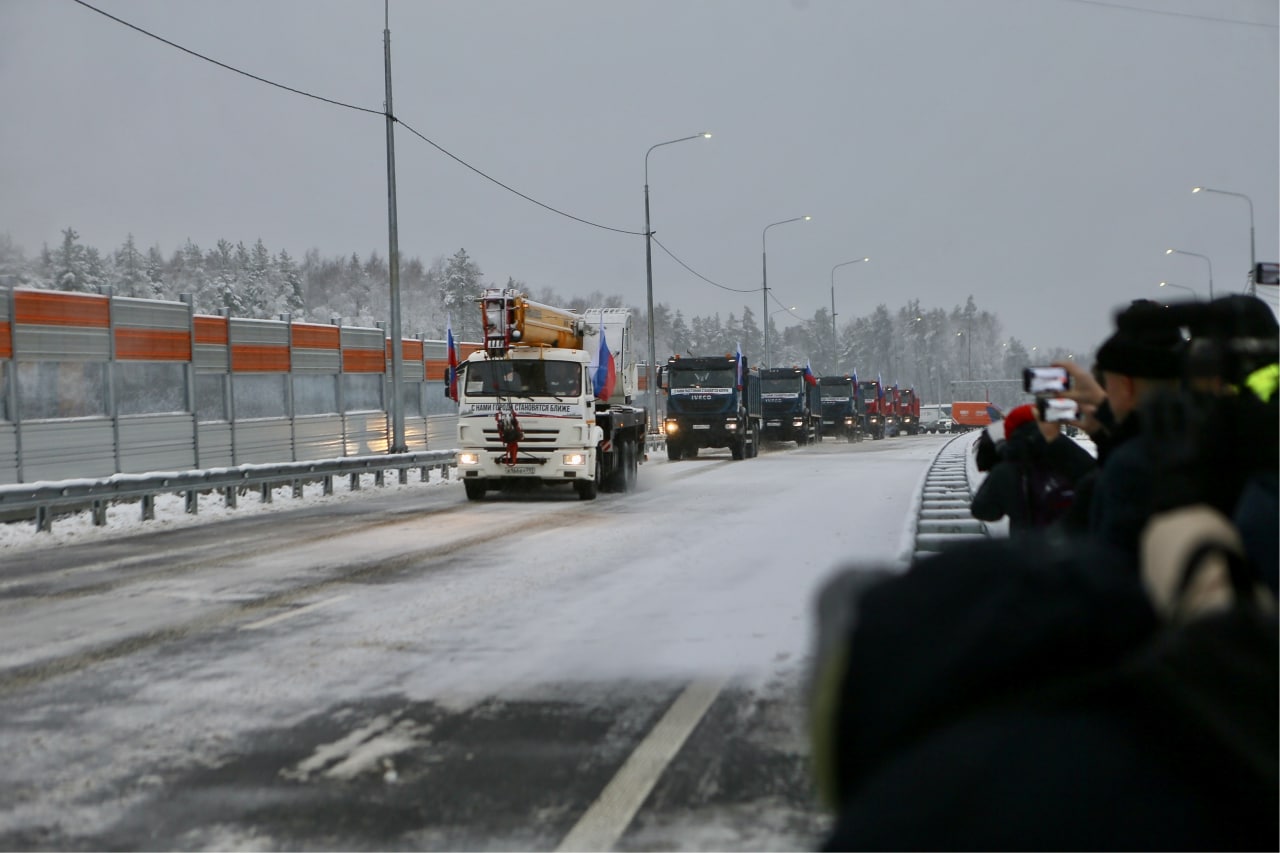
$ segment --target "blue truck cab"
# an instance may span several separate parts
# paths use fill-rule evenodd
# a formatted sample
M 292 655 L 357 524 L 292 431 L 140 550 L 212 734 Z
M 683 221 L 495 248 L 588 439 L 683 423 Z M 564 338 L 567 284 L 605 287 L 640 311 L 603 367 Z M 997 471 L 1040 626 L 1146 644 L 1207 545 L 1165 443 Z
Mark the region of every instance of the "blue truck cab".
M 663 368 L 661 386 L 666 394 L 666 415 L 663 422 L 668 459 L 695 458 L 700 448 L 728 448 L 735 461 L 758 456 L 762 427 L 761 386 L 758 372 L 750 369 L 745 358 L 729 355 L 708 357 L 672 357 Z
M 762 404 L 764 413 L 764 439 L 778 441 L 793 441 L 800 445 L 820 441 L 822 436 L 821 391 L 818 382 L 808 383 L 800 367 L 770 368 L 760 371 Z

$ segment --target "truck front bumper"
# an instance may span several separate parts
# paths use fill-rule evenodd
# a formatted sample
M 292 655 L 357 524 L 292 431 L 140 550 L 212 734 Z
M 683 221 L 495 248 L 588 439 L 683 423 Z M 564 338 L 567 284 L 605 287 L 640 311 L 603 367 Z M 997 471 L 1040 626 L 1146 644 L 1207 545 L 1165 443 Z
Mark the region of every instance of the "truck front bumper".
M 702 417 L 667 417 L 662 426 L 668 441 L 691 447 L 708 448 L 729 447 L 737 443 L 744 428 L 737 417 L 727 417 L 723 415 Z
M 457 471 L 463 479 L 535 479 L 544 481 L 567 482 L 593 479 L 597 452 L 595 448 L 541 448 L 536 452 L 521 451 L 515 465 L 506 464 L 506 452 L 501 450 L 469 448 L 457 451 Z

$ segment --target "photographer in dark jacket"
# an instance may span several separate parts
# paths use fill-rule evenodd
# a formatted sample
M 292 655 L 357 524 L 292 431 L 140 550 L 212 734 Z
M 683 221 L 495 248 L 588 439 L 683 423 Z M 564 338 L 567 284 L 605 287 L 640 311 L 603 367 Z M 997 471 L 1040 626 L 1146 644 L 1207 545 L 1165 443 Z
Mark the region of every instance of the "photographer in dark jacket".
M 1006 436 L 1000 460 L 995 463 L 971 502 L 971 514 L 980 520 L 995 521 L 1008 516 L 1011 536 L 1047 527 L 1064 517 L 1074 498 L 1075 484 L 1094 469 L 1096 463 L 1090 454 L 1070 439 L 1062 436 L 1059 424 L 1040 421 L 1035 406 L 1025 405 L 1013 409 L 1003 421 Z
M 1097 446 L 1100 469 L 1090 491 L 1088 514 L 1090 535 L 1121 550 L 1136 567 L 1140 532 L 1153 511 L 1154 463 L 1145 438 L 1140 406 L 1157 393 L 1177 391 L 1183 375 L 1185 343 L 1177 328 L 1153 323 L 1145 328 L 1141 318 L 1163 311 L 1163 306 L 1146 300 L 1136 300 L 1117 317 L 1118 330 L 1097 350 L 1096 367 L 1102 378 L 1101 388 L 1089 373 L 1074 364 L 1062 364 L 1073 376 L 1073 389 L 1062 395 L 1077 400 L 1086 416 L 1082 424 Z

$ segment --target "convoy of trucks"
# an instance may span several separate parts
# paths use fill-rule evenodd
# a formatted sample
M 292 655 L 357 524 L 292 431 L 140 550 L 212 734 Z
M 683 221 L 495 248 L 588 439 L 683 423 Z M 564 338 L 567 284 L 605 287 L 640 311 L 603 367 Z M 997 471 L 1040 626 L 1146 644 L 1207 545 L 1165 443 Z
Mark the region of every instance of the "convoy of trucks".
M 852 441 L 858 440 L 861 436 L 862 429 L 858 389 L 852 376 L 848 375 L 829 375 L 819 377 L 819 384 L 821 391 L 822 429 L 825 435 L 841 435 Z
M 468 500 L 480 500 L 490 491 L 542 485 L 571 485 L 581 500 L 593 500 L 601 490 L 628 492 L 634 489 L 649 429 L 646 409 L 632 405 L 638 378 L 632 343 L 630 312 L 622 309 L 590 309 L 580 313 L 536 303 L 514 289 L 487 289 L 480 300 L 485 346 L 462 362 L 449 383 L 458 403 L 458 469 Z M 735 461 L 756 457 L 763 440 L 794 441 L 800 446 L 821 441 L 824 433 L 856 440 L 866 433 L 879 440 L 900 430 L 913 435 L 920 431 L 920 403 L 913 390 L 885 389 L 876 381 L 857 382 L 852 375 L 815 377 L 808 367 L 753 369 L 740 353 L 726 356 L 673 357 L 662 367 L 660 387 L 665 393 L 666 410 L 660 426 L 670 460 L 696 457 L 701 448 L 727 448 Z M 953 403 L 957 423 L 967 425 L 971 406 L 974 418 L 987 418 L 985 404 Z
M 750 368 L 745 357 L 728 355 L 712 357 L 672 357 L 663 368 L 661 387 L 666 391 L 666 414 L 663 422 L 668 458 L 673 461 L 696 456 L 700 448 L 728 448 L 734 460 L 757 457 L 763 428 L 760 378 L 758 372 Z
M 534 485 L 570 484 L 582 500 L 593 500 L 601 490 L 629 491 L 634 488 L 639 463 L 643 460 L 648 423 L 646 410 L 630 405 L 637 384 L 628 310 L 594 308 L 580 314 L 534 302 L 512 289 L 487 289 L 480 300 L 486 346 L 461 363 L 457 379 L 458 425 L 458 468 L 468 499 L 481 500 L 488 491 Z
M 762 405 L 764 414 L 763 439 L 778 441 L 793 441 L 800 445 L 821 441 L 822 433 L 821 392 L 817 379 L 800 367 L 768 368 L 760 371 Z

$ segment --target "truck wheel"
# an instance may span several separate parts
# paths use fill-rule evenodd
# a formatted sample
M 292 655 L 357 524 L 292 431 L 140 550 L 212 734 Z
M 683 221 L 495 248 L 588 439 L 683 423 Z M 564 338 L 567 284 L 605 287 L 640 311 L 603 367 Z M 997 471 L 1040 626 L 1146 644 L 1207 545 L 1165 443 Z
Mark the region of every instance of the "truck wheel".
M 669 461 L 678 461 L 681 457 L 681 449 L 679 444 L 668 439 L 666 443 L 666 448 Z
M 465 492 L 468 500 L 475 501 L 482 500 L 488 488 L 483 481 L 473 479 L 467 480 L 464 479 L 463 483 Z
M 629 442 L 624 445 L 623 471 L 621 481 L 621 492 L 629 493 L 634 491 L 637 483 L 639 459 L 639 450 L 636 444 Z
M 595 499 L 599 492 L 602 470 L 602 466 L 599 449 L 597 452 L 597 458 L 594 475 L 591 480 L 581 480 L 574 483 L 579 499 L 586 501 Z
M 736 461 L 744 459 L 747 451 L 746 440 L 746 436 L 740 436 L 730 447 L 732 459 Z
M 689 459 L 697 458 L 700 449 L 696 445 L 692 445 L 685 448 L 683 454 L 684 458 Z

